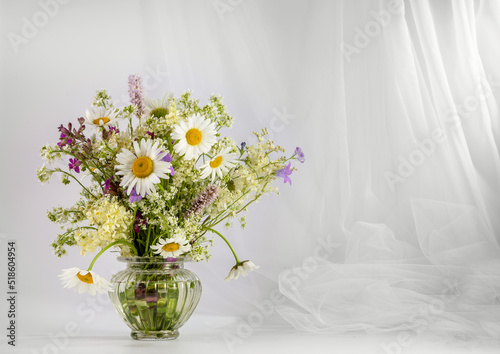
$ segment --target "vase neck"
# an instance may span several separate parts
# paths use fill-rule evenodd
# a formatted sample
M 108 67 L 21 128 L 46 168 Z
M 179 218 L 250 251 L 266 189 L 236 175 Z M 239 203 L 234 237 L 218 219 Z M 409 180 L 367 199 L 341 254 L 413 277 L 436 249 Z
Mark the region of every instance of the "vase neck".
M 177 258 L 176 260 L 172 259 L 167 259 L 156 257 L 119 257 L 119 260 L 127 263 L 127 268 L 132 269 L 142 269 L 140 270 L 149 269 L 166 269 L 164 270 L 173 269 L 179 269 L 184 268 L 184 260 Z

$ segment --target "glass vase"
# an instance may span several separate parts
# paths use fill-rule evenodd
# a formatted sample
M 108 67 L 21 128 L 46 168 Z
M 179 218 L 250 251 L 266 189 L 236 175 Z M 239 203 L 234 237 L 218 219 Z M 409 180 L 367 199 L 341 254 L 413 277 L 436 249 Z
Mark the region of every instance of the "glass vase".
M 131 337 L 137 340 L 175 340 L 179 335 L 178 329 L 185 324 L 194 311 L 200 299 L 202 288 L 199 278 L 192 272 L 184 268 L 184 259 L 167 259 L 156 257 L 118 257 L 118 261 L 127 262 L 127 268 L 113 275 L 111 279 L 112 290 L 108 293 L 117 312 L 122 319 L 132 330 Z

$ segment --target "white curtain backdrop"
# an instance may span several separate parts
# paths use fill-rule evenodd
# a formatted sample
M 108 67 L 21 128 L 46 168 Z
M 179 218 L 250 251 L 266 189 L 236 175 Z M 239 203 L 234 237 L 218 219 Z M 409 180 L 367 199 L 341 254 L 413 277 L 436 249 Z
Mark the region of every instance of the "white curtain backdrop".
M 59 328 L 60 324 L 74 317 L 85 335 L 117 328 L 127 333 L 108 303 L 94 313 L 99 322 L 81 313 L 88 298 L 61 288 L 56 276 L 62 268 L 86 266 L 91 260 L 74 250 L 60 260 L 51 254 L 50 245 L 59 229 L 45 218 L 45 210 L 57 205 L 71 205 L 78 191 L 55 182 L 40 187 L 34 170 L 42 163 L 37 154 L 40 146 L 57 140 L 57 126 L 83 115 L 96 89 L 107 88 L 118 103 L 127 103 L 127 76 L 136 72 L 144 76 L 149 96 L 158 98 L 166 89 L 178 94 L 190 88 L 202 102 L 213 92 L 223 95 L 236 124 L 229 134 L 237 140 L 251 143 L 251 132 L 267 125 L 275 141 L 291 151 L 300 145 L 307 159 L 292 176 L 293 186 L 280 184 L 281 193 L 250 208 L 247 229 L 224 230 L 242 257 L 262 266 L 246 278 L 226 284 L 223 279 L 233 264 L 223 242 L 216 242 L 211 263 L 188 265 L 200 276 L 205 290 L 196 314 L 231 316 L 220 328 L 236 335 L 239 324 L 250 324 L 256 330 L 292 328 L 323 333 L 406 331 L 443 337 L 489 340 L 500 336 L 500 118 L 499 113 L 500 91 L 500 2 L 463 0 L 353 0 L 87 1 L 57 2 L 57 10 L 48 10 L 36 1 L 1 1 L 0 22 L 3 34 L 1 68 L 2 127 L 0 133 L 2 195 L 0 233 L 18 242 L 19 284 L 24 334 L 44 335 Z M 110 253 L 97 263 L 94 270 L 107 277 L 122 267 Z M 254 327 L 250 314 L 258 312 L 264 320 Z M 41 23 L 40 11 L 47 14 L 47 24 Z M 30 35 L 28 21 L 35 25 Z
M 499 336 L 500 322 L 499 194 L 500 180 L 499 158 L 498 67 L 492 64 L 497 53 L 489 42 L 499 31 L 499 3 L 491 1 L 407 1 L 399 7 L 392 1 L 345 1 L 334 8 L 324 3 L 318 5 L 318 16 L 335 13 L 337 21 L 315 21 L 317 33 L 332 33 L 331 43 L 343 42 L 344 60 L 332 59 L 342 55 L 336 47 L 330 56 L 319 55 L 334 73 L 328 80 L 311 75 L 305 79 L 304 91 L 316 87 L 341 101 L 325 98 L 315 102 L 311 116 L 325 116 L 330 103 L 333 109 L 330 119 L 321 121 L 323 136 L 319 138 L 329 150 L 329 156 L 321 155 L 333 164 L 321 172 L 328 177 L 319 185 L 334 184 L 325 199 L 323 226 L 331 229 L 340 245 L 341 256 L 323 262 L 300 283 L 286 272 L 280 274 L 280 289 L 296 306 L 283 305 L 278 311 L 294 326 L 309 331 L 335 333 L 358 330 L 376 332 L 398 329 L 441 336 L 446 335 L 462 338 Z M 318 57 L 321 47 L 308 49 Z M 319 77 L 323 70 L 311 70 Z

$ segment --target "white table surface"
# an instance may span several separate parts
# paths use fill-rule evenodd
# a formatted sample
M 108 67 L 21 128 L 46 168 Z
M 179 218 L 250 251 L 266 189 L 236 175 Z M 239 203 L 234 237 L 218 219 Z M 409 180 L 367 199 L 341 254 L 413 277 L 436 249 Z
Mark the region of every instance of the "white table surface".
M 193 315 L 186 325 L 180 329 L 181 336 L 173 341 L 146 342 L 130 339 L 128 328 L 111 328 L 103 331 L 101 326 L 90 333 L 63 337 L 52 334 L 53 338 L 46 336 L 19 336 L 16 347 L 8 346 L 4 336 L 0 345 L 0 353 L 45 354 L 80 354 L 121 353 L 125 354 L 152 353 L 201 353 L 205 354 L 240 353 L 271 353 L 275 354 L 288 353 L 314 354 L 333 353 L 345 354 L 354 353 L 394 354 L 407 353 L 423 353 L 458 354 L 465 353 L 484 354 L 488 353 L 495 354 L 500 353 L 500 344 L 480 344 L 464 341 L 438 342 L 420 337 L 412 337 L 410 345 L 403 346 L 397 345 L 397 334 L 371 335 L 362 334 L 340 335 L 315 334 L 299 332 L 288 326 L 272 324 L 262 326 L 249 335 L 238 336 L 234 326 L 228 326 L 232 319 L 206 315 Z

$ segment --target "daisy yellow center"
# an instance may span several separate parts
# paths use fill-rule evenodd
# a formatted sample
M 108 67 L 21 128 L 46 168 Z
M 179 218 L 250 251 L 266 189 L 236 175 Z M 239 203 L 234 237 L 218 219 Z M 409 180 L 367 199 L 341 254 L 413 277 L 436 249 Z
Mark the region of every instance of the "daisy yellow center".
M 222 162 L 222 156 L 219 156 L 210 162 L 210 166 L 213 168 L 216 168 L 220 166 Z
M 79 271 L 77 274 L 78 279 L 83 282 L 87 284 L 94 284 L 92 275 L 89 271 L 86 275 L 81 275 L 81 274 Z
M 180 246 L 179 245 L 178 243 L 173 242 L 171 243 L 165 244 L 162 248 L 164 251 L 169 252 L 173 252 L 178 250 Z
M 163 107 L 158 107 L 160 108 L 156 108 L 151 111 L 151 116 L 154 117 L 152 116 L 159 118 L 165 117 L 168 113 L 168 109 Z
M 110 120 L 108 117 L 101 117 L 96 119 L 92 122 L 96 125 L 103 125 L 111 121 Z
M 201 141 L 203 136 L 201 131 L 195 128 L 191 128 L 186 134 L 186 139 L 188 143 L 188 144 L 193 146 L 198 145 Z
M 138 158 L 137 158 L 133 164 L 132 169 L 133 174 L 137 177 L 142 178 L 148 177 L 153 171 L 153 162 L 150 158 L 143 156 Z

